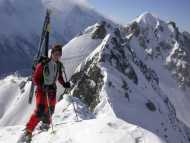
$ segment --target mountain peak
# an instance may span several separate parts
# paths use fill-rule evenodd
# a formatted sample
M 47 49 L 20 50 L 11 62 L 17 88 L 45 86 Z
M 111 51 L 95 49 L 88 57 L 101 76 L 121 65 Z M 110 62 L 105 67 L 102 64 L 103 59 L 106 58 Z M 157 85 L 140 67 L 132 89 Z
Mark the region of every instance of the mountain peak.
M 151 20 L 156 19 L 158 18 L 153 14 L 149 12 L 145 12 L 143 13 L 139 16 L 137 20 L 139 20 L 139 22 L 143 20 L 150 20 L 153 19 Z
M 153 14 L 149 12 L 145 12 L 139 16 L 136 20 L 137 22 L 141 24 L 150 26 L 151 25 L 156 25 L 159 20 L 159 18 Z

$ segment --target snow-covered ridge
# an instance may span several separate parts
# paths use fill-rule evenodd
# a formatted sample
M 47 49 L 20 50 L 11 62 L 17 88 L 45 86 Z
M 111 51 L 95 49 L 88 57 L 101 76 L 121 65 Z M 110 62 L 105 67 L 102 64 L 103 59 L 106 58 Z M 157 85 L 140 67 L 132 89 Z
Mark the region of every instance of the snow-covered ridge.
M 146 64 L 138 57 L 130 46 L 127 39 L 122 35 L 120 30 L 117 28 L 110 33 L 105 38 L 102 42 L 87 58 L 85 64 L 81 65 L 77 72 L 73 75 L 71 79 L 75 85 L 71 91 L 72 94 L 80 99 L 89 106 L 90 110 L 95 112 L 95 113 L 98 118 L 105 117 L 112 117 L 119 118 L 149 130 L 158 136 L 161 140 L 165 140 L 167 142 L 179 142 L 181 141 L 188 142 L 189 134 L 188 126 L 181 122 L 176 115 L 176 109 L 172 102 L 168 97 L 168 93 L 160 87 L 159 73 L 157 73 Z M 184 112 L 188 113 L 188 109 Z
M 73 112 L 72 106 L 69 106 L 69 107 L 64 113 L 62 112 L 64 108 L 62 104 L 59 104 L 56 108 L 56 120 L 60 122 L 60 124 L 55 124 L 54 128 L 56 131 L 56 133 L 52 135 L 50 132 L 43 132 L 39 134 L 36 131 L 33 138 L 32 143 L 48 143 L 46 142 L 55 143 L 91 143 L 95 143 L 99 142 L 104 143 L 110 142 L 117 143 L 125 143 L 126 141 L 133 142 L 136 140 L 143 141 L 147 143 L 152 143 L 153 140 L 154 142 L 155 143 L 165 142 L 152 133 L 139 127 L 129 124 L 119 119 L 113 118 L 92 119 L 88 119 L 84 118 L 78 122 L 76 121 L 75 116 Z M 15 142 L 18 138 L 22 132 L 22 126 L 15 126 L 13 127 L 7 127 L 3 129 L 0 129 L 0 136 L 1 134 L 0 141 L 2 143 L 6 143 Z M 84 114 L 89 116 L 89 114 L 84 112 L 84 108 L 83 110 L 80 110 L 84 116 Z M 71 117 L 68 119 L 67 121 L 67 117 Z M 64 103 L 65 105 L 65 100 Z
M 135 21 L 137 22 L 142 26 L 146 26 L 147 27 L 152 26 L 156 26 L 158 24 L 159 18 L 155 16 L 148 12 L 146 12 L 144 13 L 138 17 Z

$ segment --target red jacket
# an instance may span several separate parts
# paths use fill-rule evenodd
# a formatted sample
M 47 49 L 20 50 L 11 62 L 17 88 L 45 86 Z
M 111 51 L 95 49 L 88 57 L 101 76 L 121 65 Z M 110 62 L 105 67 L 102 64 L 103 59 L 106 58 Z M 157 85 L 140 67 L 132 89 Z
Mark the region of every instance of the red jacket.
M 43 76 L 43 69 L 44 65 L 40 63 L 36 65 L 36 68 L 34 73 L 32 77 L 32 80 L 35 86 L 36 84 L 37 88 L 37 91 L 40 91 L 38 90 L 42 91 L 42 86 L 43 82 L 42 84 L 43 80 L 42 82 Z M 65 82 L 62 75 L 61 71 L 59 71 L 58 77 L 59 75 L 58 79 L 59 83 L 64 86 Z

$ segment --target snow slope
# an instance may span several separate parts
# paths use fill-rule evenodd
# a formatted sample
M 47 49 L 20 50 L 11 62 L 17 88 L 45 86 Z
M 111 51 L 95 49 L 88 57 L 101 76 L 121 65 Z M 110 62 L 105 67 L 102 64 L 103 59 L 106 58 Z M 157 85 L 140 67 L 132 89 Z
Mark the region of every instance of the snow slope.
M 131 143 L 140 142 L 153 143 L 150 141 L 154 140 L 155 143 L 160 143 L 161 139 L 152 133 L 148 131 L 134 125 L 125 122 L 119 119 L 113 118 L 108 117 L 103 119 L 92 119 L 86 118 L 88 117 L 93 116 L 84 109 L 84 105 L 82 106 L 83 108 L 78 108 L 79 115 L 80 117 L 80 121 L 76 122 L 74 111 L 71 105 L 63 114 L 63 109 L 66 108 L 62 106 L 67 103 L 67 100 L 62 100 L 56 107 L 56 114 L 54 115 L 55 119 L 54 124 L 56 133 L 52 134 L 49 132 L 44 132 L 39 134 L 35 131 L 32 143 L 48 143 L 46 142 L 53 143 L 90 143 L 88 142 L 95 143 L 99 142 L 104 143 L 124 143 L 127 141 Z M 19 137 L 22 132 L 23 126 L 16 126 L 12 127 L 7 127 L 3 129 L 0 129 L 0 143 L 6 143 L 15 142 Z M 85 112 L 87 117 L 84 117 Z M 78 101 L 78 105 L 80 104 Z
M 26 81 L 26 78 L 19 78 L 15 76 L 8 76 L 8 77 L 0 81 L 0 86 L 1 84 L 0 91 L 0 104 L 1 108 L 0 113 L 0 126 L 13 125 L 17 124 L 21 124 L 27 120 L 28 120 L 32 110 L 34 109 L 34 105 L 29 105 L 27 101 L 28 101 L 28 97 L 30 86 L 30 82 L 26 83 L 25 88 L 22 90 L 21 91 L 19 86 L 22 81 Z
M 0 34 L 0 47 L 1 45 L 0 54 L 0 66 L 1 64 L 0 76 L 9 74 L 18 71 L 26 75 L 30 72 L 31 68 L 31 63 L 34 55 L 38 47 L 38 43 L 41 32 L 46 10 L 48 8 L 52 10 L 51 21 L 51 26 L 50 45 L 56 42 L 64 44 L 71 40 L 75 35 L 82 31 L 87 27 L 95 23 L 106 19 L 97 12 L 93 10 L 86 5 L 83 4 L 78 1 L 74 0 L 34 0 L 30 1 L 22 0 L 0 0 L 0 17 L 1 21 Z M 22 60 L 22 57 L 25 57 L 25 60 Z M 8 62 L 11 65 L 7 65 Z
M 66 68 L 66 72 L 69 78 L 72 76 L 75 71 L 77 66 L 95 49 L 100 45 L 103 39 L 104 38 L 93 38 L 94 35 L 99 35 L 95 33 L 101 28 L 98 26 L 102 25 L 97 23 L 92 26 L 90 26 L 87 28 L 81 33 L 76 37 L 74 38 L 67 44 L 63 47 L 63 51 L 62 60 Z M 109 33 L 111 29 L 109 28 L 110 24 L 107 23 L 107 25 L 105 25 L 105 34 Z M 112 26 L 114 26 L 113 24 Z

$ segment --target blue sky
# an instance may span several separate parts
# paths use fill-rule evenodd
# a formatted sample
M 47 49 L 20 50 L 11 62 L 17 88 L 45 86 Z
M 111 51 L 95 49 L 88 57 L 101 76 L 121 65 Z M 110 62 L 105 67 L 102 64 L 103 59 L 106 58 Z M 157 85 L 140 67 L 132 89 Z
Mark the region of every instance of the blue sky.
M 190 0 L 88 0 L 91 6 L 100 12 L 109 17 L 111 17 L 115 20 L 118 21 L 123 24 L 126 24 L 142 13 L 147 11 L 152 13 L 160 17 L 161 19 L 166 20 L 171 20 L 176 21 L 177 25 L 179 26 L 181 30 L 186 30 L 190 32 Z

